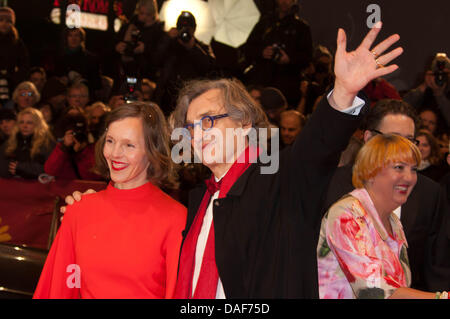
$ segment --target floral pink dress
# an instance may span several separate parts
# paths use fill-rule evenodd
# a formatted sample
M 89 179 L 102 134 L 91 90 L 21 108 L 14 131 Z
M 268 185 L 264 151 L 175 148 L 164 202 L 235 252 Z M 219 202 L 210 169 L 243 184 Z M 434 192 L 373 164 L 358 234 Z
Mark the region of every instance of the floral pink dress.
M 390 214 L 390 221 L 394 236 L 389 235 L 381 221 L 370 197 L 365 189 L 356 189 L 333 205 L 322 220 L 319 242 L 317 248 L 319 284 L 319 294 L 321 299 L 385 298 L 393 294 L 398 287 L 409 287 L 411 280 L 411 276 L 407 254 L 407 244 L 401 223 L 395 214 Z

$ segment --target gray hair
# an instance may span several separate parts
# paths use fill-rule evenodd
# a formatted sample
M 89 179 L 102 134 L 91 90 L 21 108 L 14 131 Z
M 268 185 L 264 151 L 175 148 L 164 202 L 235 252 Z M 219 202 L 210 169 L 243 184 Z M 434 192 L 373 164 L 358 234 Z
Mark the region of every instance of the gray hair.
M 179 92 L 176 108 L 174 112 L 174 122 L 175 128 L 185 126 L 187 112 L 190 104 L 193 100 L 209 90 L 216 89 L 220 89 L 223 106 L 231 119 L 244 125 L 250 124 L 255 129 L 269 127 L 269 122 L 265 113 L 261 107 L 255 103 L 254 99 L 250 95 L 243 84 L 238 79 L 220 79 L 216 80 L 195 80 L 187 82 L 183 88 Z

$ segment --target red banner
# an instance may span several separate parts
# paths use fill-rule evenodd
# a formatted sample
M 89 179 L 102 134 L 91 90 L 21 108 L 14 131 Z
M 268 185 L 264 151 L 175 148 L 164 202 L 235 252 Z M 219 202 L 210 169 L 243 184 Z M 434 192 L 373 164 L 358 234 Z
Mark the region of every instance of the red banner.
M 46 249 L 47 247 L 55 201 L 58 196 L 64 200 L 65 196 L 72 194 L 76 190 L 83 192 L 90 188 L 98 191 L 106 188 L 106 183 L 100 182 L 65 180 L 54 181 L 48 184 L 42 184 L 37 181 L 29 181 L 21 179 L 0 179 L 0 239 L 6 243 L 31 246 Z

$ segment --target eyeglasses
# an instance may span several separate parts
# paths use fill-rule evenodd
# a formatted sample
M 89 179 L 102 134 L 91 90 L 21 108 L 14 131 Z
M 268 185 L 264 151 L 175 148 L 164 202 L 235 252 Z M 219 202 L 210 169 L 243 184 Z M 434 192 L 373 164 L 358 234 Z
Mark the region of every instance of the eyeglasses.
M 32 97 L 34 95 L 33 92 L 24 92 L 20 93 L 20 96 L 24 97 L 27 96 Z
M 401 135 L 403 137 L 407 139 L 413 143 L 414 145 L 418 146 L 420 142 L 416 139 L 412 137 L 403 136 Z M 377 134 L 380 134 L 382 135 L 385 134 L 375 129 L 372 129 L 371 131 Z M 399 135 L 401 134 L 396 134 Z
M 200 127 L 203 131 L 207 131 L 213 128 L 214 124 L 214 121 L 220 119 L 220 118 L 224 118 L 230 116 L 226 113 L 224 114 L 223 114 L 212 116 L 207 115 L 203 117 L 198 121 L 195 123 L 191 124 L 187 124 L 183 127 L 189 131 L 190 135 L 187 137 L 191 139 L 194 135 L 195 126 L 199 125 Z

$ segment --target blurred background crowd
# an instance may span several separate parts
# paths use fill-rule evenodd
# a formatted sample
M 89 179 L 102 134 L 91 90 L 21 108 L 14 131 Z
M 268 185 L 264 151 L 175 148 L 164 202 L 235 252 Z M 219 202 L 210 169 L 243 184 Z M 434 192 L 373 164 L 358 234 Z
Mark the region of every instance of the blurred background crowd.
M 60 179 L 102 180 L 93 170 L 95 142 L 103 131 L 103 122 L 108 112 L 122 104 L 137 101 L 156 101 L 168 118 L 175 107 L 177 94 L 184 81 L 197 78 L 235 77 L 244 83 L 255 100 L 266 112 L 273 126 L 279 128 L 280 146 L 284 147 L 291 144 L 307 122 L 321 97 L 329 91 L 334 81 L 333 68 L 334 48 L 314 42 L 309 22 L 303 19 L 301 4 L 294 0 L 254 1 L 261 14 L 245 41 L 235 49 L 215 41 L 208 44 L 196 38 L 197 20 L 191 11 L 183 11 L 177 18 L 175 27 L 167 28 L 158 16 L 163 1 L 141 0 L 123 3 L 120 29 L 107 36 L 102 44 L 103 50 L 94 52 L 89 46 L 89 32 L 81 28 L 48 27 L 46 31 L 56 37 L 53 44 L 38 51 L 40 34 L 22 40 L 21 31 L 16 26 L 16 12 L 8 6 L 0 7 L 0 130 L 0 177 L 36 179 L 43 174 Z M 449 85 L 450 61 L 444 52 L 429 52 L 429 60 L 419 62 L 426 64 L 420 79 L 414 87 L 399 89 L 387 79 L 379 78 L 368 84 L 363 90 L 373 105 L 383 99 L 404 100 L 414 107 L 420 119 L 416 137 L 424 160 L 418 170 L 438 182 L 446 183 L 450 159 L 449 152 L 450 94 Z M 180 170 L 180 187 L 177 198 L 187 205 L 186 190 L 209 174 L 204 167 L 186 163 Z M 363 143 L 362 128 L 353 135 L 346 150 L 342 155 L 340 165 L 351 163 Z M 62 8 L 71 1 L 54 1 Z M 130 7 L 127 14 L 125 3 Z

